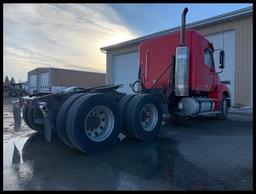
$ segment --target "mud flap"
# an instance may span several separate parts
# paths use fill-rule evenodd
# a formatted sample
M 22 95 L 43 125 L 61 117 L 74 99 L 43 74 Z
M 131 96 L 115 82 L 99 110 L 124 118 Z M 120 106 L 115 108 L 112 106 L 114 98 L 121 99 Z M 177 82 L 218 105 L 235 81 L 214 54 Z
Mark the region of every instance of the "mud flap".
M 13 106 L 13 110 L 14 122 L 14 131 L 17 132 L 20 130 L 21 124 L 21 107 L 19 101 L 14 101 L 12 102 Z
M 40 108 L 43 114 L 44 118 L 44 134 L 45 138 L 47 141 L 51 141 L 52 135 L 52 134 L 54 127 L 52 120 L 53 116 L 51 115 L 51 111 L 49 110 L 47 104 L 48 106 L 48 104 L 44 102 L 40 102 L 39 104 L 39 108 Z

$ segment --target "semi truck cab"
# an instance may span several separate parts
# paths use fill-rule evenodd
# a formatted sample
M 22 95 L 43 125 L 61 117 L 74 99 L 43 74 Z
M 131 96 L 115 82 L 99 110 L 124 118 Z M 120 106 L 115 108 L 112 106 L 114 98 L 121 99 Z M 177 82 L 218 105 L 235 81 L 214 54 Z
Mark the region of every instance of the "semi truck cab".
M 231 104 L 230 99 L 230 92 L 227 86 L 220 81 L 218 74 L 222 72 L 216 72 L 213 53 L 220 49 L 214 50 L 214 45 L 210 42 L 198 31 L 185 29 L 187 9 L 185 8 L 182 14 L 180 32 L 171 33 L 146 40 L 139 45 L 140 57 L 139 61 L 140 65 L 139 77 L 140 89 L 146 91 L 158 88 L 164 94 L 166 103 L 168 106 L 168 112 L 175 115 L 184 116 L 190 116 L 202 113 L 216 113 L 221 118 L 226 119 L 227 117 L 228 108 Z M 223 71 L 224 65 L 224 52 L 222 49 L 219 54 L 220 58 L 219 63 L 220 67 Z

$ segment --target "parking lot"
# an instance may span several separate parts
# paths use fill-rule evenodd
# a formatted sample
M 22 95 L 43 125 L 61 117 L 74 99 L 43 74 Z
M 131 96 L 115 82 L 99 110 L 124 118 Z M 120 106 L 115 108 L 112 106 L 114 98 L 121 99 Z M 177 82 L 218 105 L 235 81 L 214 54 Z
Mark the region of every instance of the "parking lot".
M 152 142 L 143 142 L 120 136 L 120 141 L 111 149 L 103 153 L 95 155 L 87 155 L 66 146 L 55 136 L 51 142 L 46 141 L 43 136 L 32 131 L 22 122 L 21 132 L 13 133 L 13 122 L 11 102 L 13 99 L 5 98 L 3 110 L 4 153 L 3 180 L 4 190 L 123 190 L 252 190 L 253 180 L 253 140 L 252 111 L 247 109 L 231 110 L 227 121 L 222 121 L 209 117 L 202 117 L 178 120 L 166 119 L 157 138 Z

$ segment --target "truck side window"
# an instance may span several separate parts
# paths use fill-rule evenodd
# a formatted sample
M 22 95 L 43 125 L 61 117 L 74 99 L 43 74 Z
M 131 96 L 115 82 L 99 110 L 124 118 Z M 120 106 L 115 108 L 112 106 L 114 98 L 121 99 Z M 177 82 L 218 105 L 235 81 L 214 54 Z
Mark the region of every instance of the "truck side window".
M 209 49 L 205 49 L 204 58 L 204 63 L 211 68 L 212 66 L 213 68 L 212 56 L 211 55 L 211 51 Z

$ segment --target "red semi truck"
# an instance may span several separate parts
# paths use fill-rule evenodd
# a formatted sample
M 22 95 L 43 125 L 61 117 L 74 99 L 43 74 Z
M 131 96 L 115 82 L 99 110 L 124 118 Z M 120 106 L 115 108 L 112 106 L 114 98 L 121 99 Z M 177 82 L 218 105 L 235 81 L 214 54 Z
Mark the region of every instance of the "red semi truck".
M 20 130 L 22 110 L 23 120 L 30 128 L 43 134 L 48 141 L 51 141 L 52 134 L 56 133 L 63 142 L 69 146 L 89 154 L 101 152 L 113 146 L 117 141 L 120 133 L 137 139 L 146 141 L 154 139 L 157 135 L 160 128 L 163 114 L 168 113 L 174 116 L 181 117 L 188 117 L 203 114 L 215 114 L 218 119 L 226 119 L 231 102 L 230 97 L 230 92 L 225 83 L 220 81 L 218 74 L 222 72 L 216 72 L 215 68 L 216 64 L 213 57 L 214 47 L 202 34 L 196 31 L 185 29 L 185 20 L 188 9 L 185 8 L 182 15 L 180 33 L 173 33 L 149 39 L 143 42 L 139 46 L 139 65 L 138 80 L 131 85 L 135 94 L 127 94 L 116 91 L 121 85 L 107 85 L 98 87 L 88 88 L 78 92 L 54 94 L 35 94 L 21 98 L 13 103 L 13 107 L 15 124 L 15 131 Z M 224 67 L 224 52 L 222 49 L 219 53 L 220 58 L 219 63 L 222 71 Z

